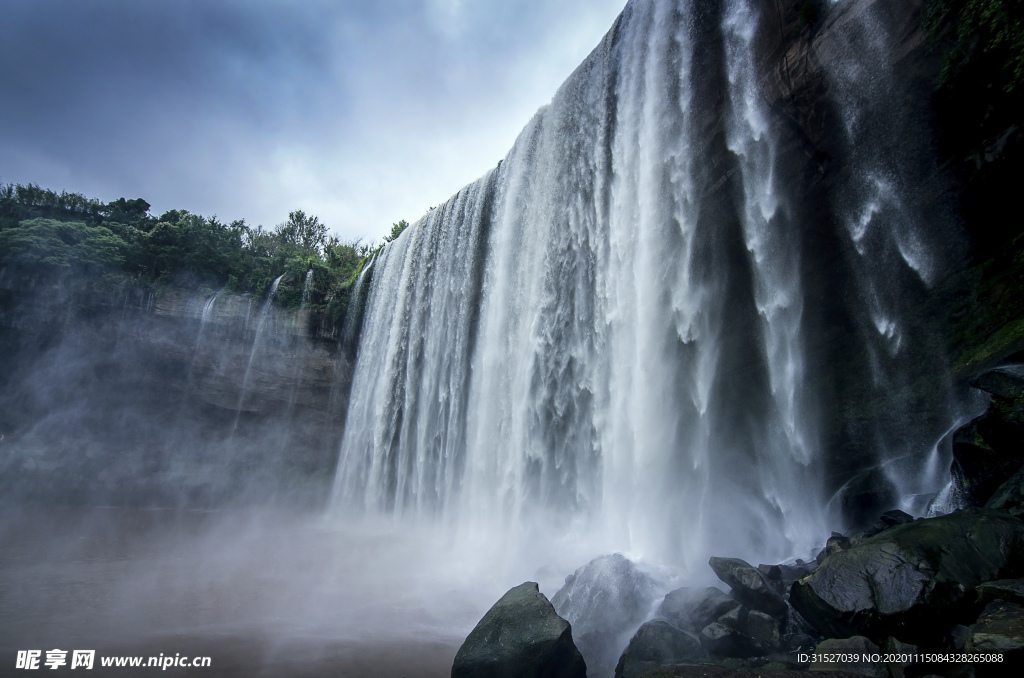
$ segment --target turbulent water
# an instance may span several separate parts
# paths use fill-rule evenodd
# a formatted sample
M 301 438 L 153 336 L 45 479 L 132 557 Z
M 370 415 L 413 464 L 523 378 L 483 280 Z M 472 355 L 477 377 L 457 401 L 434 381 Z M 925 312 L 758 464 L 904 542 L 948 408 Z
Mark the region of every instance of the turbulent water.
M 336 506 L 415 520 L 441 520 L 469 538 L 500 534 L 510 551 L 532 541 L 581 544 L 594 553 L 620 550 L 678 565 L 703 567 L 709 554 L 775 558 L 806 554 L 836 518 L 825 510 L 829 494 L 818 403 L 824 394 L 809 373 L 808 348 L 807 225 L 798 218 L 800 191 L 783 183 L 781 115 L 767 104 L 762 36 L 781 21 L 770 3 L 751 0 L 633 0 L 601 44 L 532 120 L 498 168 L 435 209 L 382 251 L 372 265 L 353 386 L 335 486 Z M 828 293 L 843 298 L 880 385 L 898 376 L 903 347 L 899 281 L 911 275 L 919 286 L 931 284 L 940 263 L 931 253 L 892 138 L 913 123 L 885 108 L 899 84 L 888 62 L 895 40 L 880 17 L 886 3 L 841 2 L 830 5 L 828 38 L 817 46 L 850 164 L 833 214 L 853 272 Z

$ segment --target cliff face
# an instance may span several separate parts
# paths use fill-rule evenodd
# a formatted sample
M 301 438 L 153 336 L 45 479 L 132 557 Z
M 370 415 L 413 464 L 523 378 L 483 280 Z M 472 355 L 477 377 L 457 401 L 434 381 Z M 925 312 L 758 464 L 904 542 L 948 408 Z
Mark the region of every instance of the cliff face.
M 323 502 L 333 472 L 351 372 L 350 362 L 318 315 L 307 310 L 283 311 L 263 300 L 229 293 L 175 289 L 154 293 L 136 289 L 103 289 L 100 279 L 76 277 L 42 280 L 4 274 L 0 294 L 0 431 L 3 495 L 10 500 L 209 506 L 251 501 L 316 505 Z
M 961 375 L 952 369 L 964 347 L 953 345 L 959 322 L 956 300 L 964 294 L 963 271 L 968 267 L 971 235 L 958 207 L 961 186 L 939 151 L 936 83 L 942 60 L 921 23 L 922 1 L 886 2 L 860 0 L 841 3 L 809 2 L 759 3 L 772 20 L 762 23 L 760 39 L 766 97 L 780 124 L 782 182 L 796 190 L 794 202 L 802 240 L 801 277 L 804 282 L 806 351 L 818 398 L 828 487 L 849 517 L 868 516 L 890 507 L 910 489 L 899 478 L 933 472 L 906 462 L 938 443 L 934 456 L 949 459 L 949 442 L 942 435 L 973 406 Z

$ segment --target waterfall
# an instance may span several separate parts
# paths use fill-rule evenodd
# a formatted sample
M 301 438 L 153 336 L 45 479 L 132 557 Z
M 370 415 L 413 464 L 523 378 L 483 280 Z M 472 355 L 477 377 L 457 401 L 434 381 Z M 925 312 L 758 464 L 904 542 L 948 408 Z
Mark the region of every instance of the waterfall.
M 182 394 L 181 402 L 179 406 L 179 418 L 181 415 L 181 411 L 185 406 L 192 392 L 196 361 L 203 347 L 204 334 L 208 323 L 213 314 L 213 309 L 218 297 L 224 289 L 222 288 L 207 299 L 204 303 L 200 313 L 200 322 L 193 348 L 190 355 L 186 372 L 185 385 Z
M 312 289 L 312 283 L 313 271 L 311 267 L 305 274 L 300 306 L 300 310 L 306 308 L 310 301 Z
M 635 0 L 628 4 L 604 40 L 532 119 L 498 167 L 428 214 L 382 250 L 373 265 L 334 492 L 336 507 L 415 520 L 438 519 L 471 539 L 499 533 L 510 551 L 533 540 L 600 553 L 617 549 L 693 568 L 704 567 L 709 553 L 763 559 L 805 555 L 836 518 L 824 510 L 837 454 L 822 451 L 838 434 L 823 435 L 824 410 L 844 413 L 845 403 L 821 404 L 823 379 L 812 377 L 807 323 L 820 321 L 823 294 L 810 306 L 805 271 L 828 268 L 810 259 L 803 188 L 779 179 L 798 174 L 780 114 L 769 103 L 767 63 L 758 46 L 782 22 L 773 4 L 748 0 Z M 914 215 L 912 191 L 890 177 L 902 171 L 884 160 L 886 137 L 863 136 L 864 119 L 878 120 L 878 93 L 862 89 L 860 53 L 816 41 L 853 160 L 831 205 L 837 232 L 845 228 L 854 294 L 837 278 L 835 295 L 856 327 L 872 322 L 875 334 L 857 339 L 871 355 L 886 346 L 894 367 L 903 334 L 899 289 L 887 285 L 895 255 L 924 290 L 939 270 Z M 852 0 L 829 9 L 833 40 L 875 30 L 869 3 Z
M 283 274 L 275 279 L 272 283 L 265 301 L 258 317 L 257 324 L 252 346 L 239 392 L 239 397 L 237 405 L 234 423 L 231 432 L 232 437 L 237 429 L 242 410 L 245 403 L 252 367 L 259 348 L 266 324 L 271 313 L 274 299 L 280 282 L 284 276 Z M 248 311 L 247 309 L 246 328 L 248 328 Z M 251 299 L 248 306 L 251 310 Z

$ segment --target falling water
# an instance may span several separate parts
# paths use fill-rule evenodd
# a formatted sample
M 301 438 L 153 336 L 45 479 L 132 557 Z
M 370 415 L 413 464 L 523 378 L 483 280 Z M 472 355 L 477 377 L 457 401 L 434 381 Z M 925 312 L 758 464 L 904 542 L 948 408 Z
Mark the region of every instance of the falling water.
M 300 308 L 303 309 L 307 307 L 310 301 L 312 288 L 313 269 L 309 269 L 305 276 L 301 299 Z
M 920 108 L 908 100 L 919 95 L 898 76 L 898 62 L 915 44 L 907 39 L 919 21 L 911 3 L 841 0 L 834 2 L 827 18 L 829 26 L 817 49 L 840 117 L 844 149 L 843 192 L 836 211 L 845 231 L 859 305 L 850 307 L 858 322 L 870 376 L 861 399 L 886 402 L 884 410 L 875 412 L 865 437 L 871 439 L 873 461 L 903 498 L 937 492 L 946 481 L 932 469 L 949 466 L 951 453 L 946 436 L 969 416 L 970 405 L 958 405 L 941 350 L 929 328 L 911 324 L 922 313 L 914 310 L 950 263 L 943 258 L 956 249 L 942 197 L 926 192 L 937 163 L 925 125 L 920 124 Z M 926 406 L 914 408 L 913 399 L 902 395 L 926 381 L 934 381 Z M 920 455 L 921 437 L 929 437 L 934 454 Z
M 196 337 L 193 350 L 189 360 L 186 376 L 185 386 L 179 408 L 179 417 L 181 408 L 184 408 L 191 394 L 194 376 L 196 360 L 203 346 L 203 337 L 209 321 L 213 313 L 213 309 L 218 297 L 223 290 L 219 290 L 205 301 L 200 314 L 200 325 Z
M 768 115 L 755 64 L 753 44 L 762 12 L 757 10 L 752 0 L 732 0 L 725 8 L 724 34 L 729 92 L 732 110 L 727 129 L 727 144 L 738 160 L 743 187 L 742 221 L 746 247 L 750 255 L 754 287 L 754 299 L 762 329 L 762 341 L 774 411 L 764 433 L 767 498 L 785 512 L 787 497 L 819 490 L 808 473 L 818 444 L 812 418 L 806 402 L 807 390 L 804 378 L 804 351 L 801 324 L 803 310 L 798 248 L 799 236 L 782 188 L 776 184 L 777 136 Z M 806 515 L 788 515 L 785 528 L 793 536 L 819 527 Z M 821 498 L 811 495 L 812 502 Z
M 785 120 L 769 105 L 764 60 L 757 50 L 767 26 L 779 31 L 773 5 L 752 0 L 633 0 L 602 42 L 527 126 L 499 166 L 423 218 L 378 254 L 369 286 L 334 494 L 336 507 L 417 520 L 434 517 L 474 540 L 499 533 L 507 551 L 541 543 L 547 553 L 624 551 L 694 569 L 703 568 L 710 553 L 764 559 L 805 555 L 836 518 L 825 514 L 827 465 L 819 412 L 820 384 L 809 375 L 808 314 L 806 268 L 808 225 L 797 208 L 802 195 L 778 177 L 801 175 L 783 149 Z M 852 266 L 857 292 L 835 291 L 856 325 L 876 328 L 862 340 L 899 362 L 903 306 L 893 306 L 884 274 L 898 262 L 924 287 L 938 271 L 914 215 L 914 196 L 893 178 L 901 172 L 870 149 L 888 138 L 859 137 L 858 125 L 882 115 L 857 98 L 857 53 L 819 43 L 854 159 L 834 217 L 856 256 L 872 263 Z M 839 41 L 850 31 L 874 31 L 863 1 L 849 1 L 859 10 L 842 20 L 843 2 L 828 15 Z
M 241 384 L 234 422 L 232 429 L 232 437 L 237 429 L 239 420 L 245 401 L 251 372 L 254 360 L 259 348 L 268 318 L 271 312 L 274 298 L 280 282 L 284 275 L 282 274 L 273 281 L 258 318 L 255 334 L 245 373 Z M 246 325 L 248 327 L 248 314 Z

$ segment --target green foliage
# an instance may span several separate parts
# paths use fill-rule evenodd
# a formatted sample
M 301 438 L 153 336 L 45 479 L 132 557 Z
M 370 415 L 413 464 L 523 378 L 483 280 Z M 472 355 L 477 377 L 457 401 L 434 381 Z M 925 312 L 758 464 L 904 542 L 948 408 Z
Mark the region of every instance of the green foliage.
M 289 213 L 288 221 L 278 226 L 275 232 L 282 246 L 290 252 L 297 252 L 300 256 L 308 258 L 315 256 L 321 256 L 326 242 L 326 226 L 320 223 L 316 216 L 307 217 L 303 211 L 295 211 Z
M 0 262 L 4 265 L 12 264 L 49 270 L 65 269 L 86 272 L 115 270 L 123 266 L 127 248 L 125 242 L 112 231 L 102 226 L 93 227 L 81 222 L 63 222 L 45 218 L 38 218 L 23 221 L 16 227 L 3 230 L 0 234 Z
M 1000 72 L 1000 83 L 1008 92 L 1019 91 L 1024 85 L 1024 0 L 929 0 L 924 11 L 925 24 L 936 42 L 946 46 L 940 84 L 949 84 L 974 61 L 991 61 Z
M 318 218 L 299 210 L 289 213 L 287 221 L 270 230 L 260 226 L 250 227 L 242 220 L 226 223 L 182 210 L 170 210 L 158 217 L 149 215 L 150 204 L 141 198 L 122 198 L 106 204 L 74 193 L 58 193 L 35 185 L 0 185 L 0 265 L 32 274 L 74 271 L 96 276 L 105 286 L 117 281 L 158 288 L 171 285 L 204 290 L 226 288 L 265 296 L 273 280 L 284 273 L 275 301 L 286 307 L 296 307 L 303 303 L 334 312 L 347 307 L 349 291 L 372 248 L 359 242 L 343 242 L 327 233 L 327 228 Z M 304 289 L 309 271 L 310 289 Z
M 405 219 L 393 224 L 390 234 L 384 238 L 385 242 L 390 242 L 395 240 L 403 231 L 407 229 L 410 225 Z

